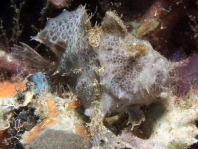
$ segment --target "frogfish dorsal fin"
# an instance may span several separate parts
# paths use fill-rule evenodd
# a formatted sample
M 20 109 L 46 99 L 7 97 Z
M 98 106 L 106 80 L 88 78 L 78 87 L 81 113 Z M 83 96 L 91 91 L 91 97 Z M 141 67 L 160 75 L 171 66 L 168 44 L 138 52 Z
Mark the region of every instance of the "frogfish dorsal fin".
M 104 31 L 104 32 L 116 35 L 117 34 L 119 36 L 125 36 L 127 32 L 126 26 L 125 26 L 123 22 L 115 13 L 111 11 L 107 11 L 105 15 L 105 17 L 102 23 L 102 28 Z
M 45 44 L 46 46 L 50 47 L 53 52 L 59 57 L 61 57 L 63 52 L 65 51 L 67 47 L 72 45 L 81 35 L 81 33 L 85 31 L 87 26 L 86 23 L 87 19 L 88 21 L 88 16 L 86 12 L 85 7 L 81 6 L 79 6 L 76 10 L 69 12 L 65 10 L 61 14 L 54 18 L 48 19 L 45 28 L 34 37 L 32 39 L 40 42 Z

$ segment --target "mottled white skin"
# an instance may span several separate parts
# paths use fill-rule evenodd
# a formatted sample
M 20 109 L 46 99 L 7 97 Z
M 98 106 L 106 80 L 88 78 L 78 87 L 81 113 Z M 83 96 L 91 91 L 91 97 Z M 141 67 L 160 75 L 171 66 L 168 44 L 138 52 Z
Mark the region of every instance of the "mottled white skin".
M 102 23 L 102 29 L 100 37 L 100 43 L 99 47 L 93 49 L 98 55 L 99 62 L 104 71 L 100 76 L 100 83 L 103 89 L 102 96 L 102 107 L 103 113 L 110 113 L 110 114 L 122 112 L 124 108 L 126 110 L 131 108 L 131 106 L 138 105 L 146 104 L 147 105 L 153 102 L 159 95 L 163 91 L 169 77 L 169 72 L 170 62 L 160 54 L 152 48 L 150 44 L 147 42 L 136 38 L 127 32 L 125 27 L 120 19 L 112 12 L 107 12 L 103 22 Z
M 99 68 L 99 63 L 97 59 L 96 54 L 88 43 L 88 38 L 87 34 L 89 19 L 84 6 L 79 6 L 79 8 L 74 11 L 69 12 L 65 11 L 55 18 L 51 19 L 47 22 L 46 27 L 36 36 L 32 38 L 36 40 L 45 44 L 51 48 L 56 54 L 60 59 L 57 71 L 59 75 L 58 78 L 64 78 L 65 82 L 70 85 L 70 87 L 78 97 L 81 102 L 85 108 L 89 108 L 92 101 L 97 100 L 99 96 L 95 96 L 95 91 L 93 85 L 95 80 L 99 82 L 98 78 L 96 75 L 95 69 Z
M 140 40 L 134 38 L 130 35 L 124 38 L 117 37 L 113 36 L 103 33 L 101 42 L 104 43 L 96 50 L 99 56 L 98 56 L 101 66 L 104 67 L 104 72 L 100 78 L 100 82 L 103 88 L 102 100 L 103 104 L 103 109 L 104 113 L 110 112 L 123 111 L 121 110 L 129 105 L 140 105 L 145 104 L 147 105 L 153 102 L 159 95 L 163 89 L 165 84 L 168 79 L 169 68 L 170 64 L 166 59 L 157 52 L 152 49 L 151 45 L 147 42 Z M 129 52 L 124 49 L 120 48 L 121 44 L 142 44 L 146 46 L 148 50 L 146 54 L 139 57 L 138 58 L 134 57 L 134 58 L 129 55 L 134 53 L 133 52 Z M 127 43 L 125 41 L 126 38 L 132 39 Z M 117 42 L 113 42 L 114 46 L 111 46 L 112 40 L 114 40 Z M 109 46 L 104 44 L 109 42 Z
M 89 36 L 88 32 L 89 28 L 89 20 L 84 7 L 80 6 L 77 10 L 70 12 L 64 12 L 59 16 L 48 21 L 46 26 L 34 39 L 44 43 L 52 48 L 55 53 L 60 56 L 59 71 L 61 75 L 66 77 L 66 81 L 73 89 L 76 94 L 83 104 L 85 108 L 90 108 L 91 103 L 95 100 L 102 100 L 102 110 L 105 116 L 107 113 L 114 114 L 127 111 L 128 106 L 140 105 L 144 104 L 148 105 L 157 97 L 163 88 L 168 78 L 169 68 L 169 64 L 168 60 L 155 51 L 148 42 L 137 39 L 126 31 L 126 28 L 118 17 L 112 12 L 107 12 L 101 27 L 99 46 L 94 47 L 90 45 L 88 40 Z M 99 75 L 96 70 L 100 68 L 104 68 L 104 72 Z M 61 50 L 65 47 L 66 51 L 61 54 Z

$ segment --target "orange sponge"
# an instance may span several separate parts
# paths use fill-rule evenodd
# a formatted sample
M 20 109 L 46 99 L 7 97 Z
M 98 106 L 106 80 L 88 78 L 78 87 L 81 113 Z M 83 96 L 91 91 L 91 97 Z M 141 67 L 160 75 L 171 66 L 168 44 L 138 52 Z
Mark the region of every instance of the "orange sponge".
M 70 109 L 75 109 L 79 107 L 81 107 L 81 105 L 78 101 L 74 100 L 70 102 L 65 105 L 66 107 L 66 109 L 70 110 L 68 109 L 72 110 Z
M 90 139 L 90 135 L 87 128 L 84 126 L 79 126 L 77 127 L 76 128 L 76 133 L 81 136 L 87 139 Z
M 53 126 L 55 122 L 57 115 L 57 109 L 55 104 L 53 100 L 52 99 L 48 99 L 47 101 L 48 105 L 48 112 L 47 116 L 42 122 L 37 125 L 31 130 L 29 135 L 27 137 L 25 142 L 27 143 L 25 144 L 30 144 L 41 132 L 48 128 Z
M 24 91 L 26 88 L 26 83 L 24 82 L 12 82 L 7 81 L 3 82 L 0 82 L 0 98 L 11 97 L 16 95 L 17 93 L 17 91 Z

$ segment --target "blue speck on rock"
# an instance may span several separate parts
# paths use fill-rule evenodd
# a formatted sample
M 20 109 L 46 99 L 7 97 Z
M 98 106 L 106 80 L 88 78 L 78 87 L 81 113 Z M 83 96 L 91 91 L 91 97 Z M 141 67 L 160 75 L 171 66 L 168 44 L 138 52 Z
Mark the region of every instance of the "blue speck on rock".
M 36 85 L 33 87 L 33 91 L 37 94 L 43 93 L 44 92 L 48 92 L 50 89 L 50 87 L 48 83 L 45 75 L 40 72 L 36 73 L 33 77 L 31 77 L 30 81 L 31 81 Z

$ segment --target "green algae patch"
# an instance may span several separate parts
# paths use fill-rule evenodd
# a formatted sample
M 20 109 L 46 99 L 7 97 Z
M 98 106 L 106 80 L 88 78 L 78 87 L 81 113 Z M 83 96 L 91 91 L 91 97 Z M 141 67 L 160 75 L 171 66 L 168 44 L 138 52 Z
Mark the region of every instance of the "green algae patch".
M 185 142 L 181 141 L 177 141 L 179 142 L 175 141 L 170 143 L 169 143 L 167 147 L 169 149 L 186 149 L 188 146 Z

